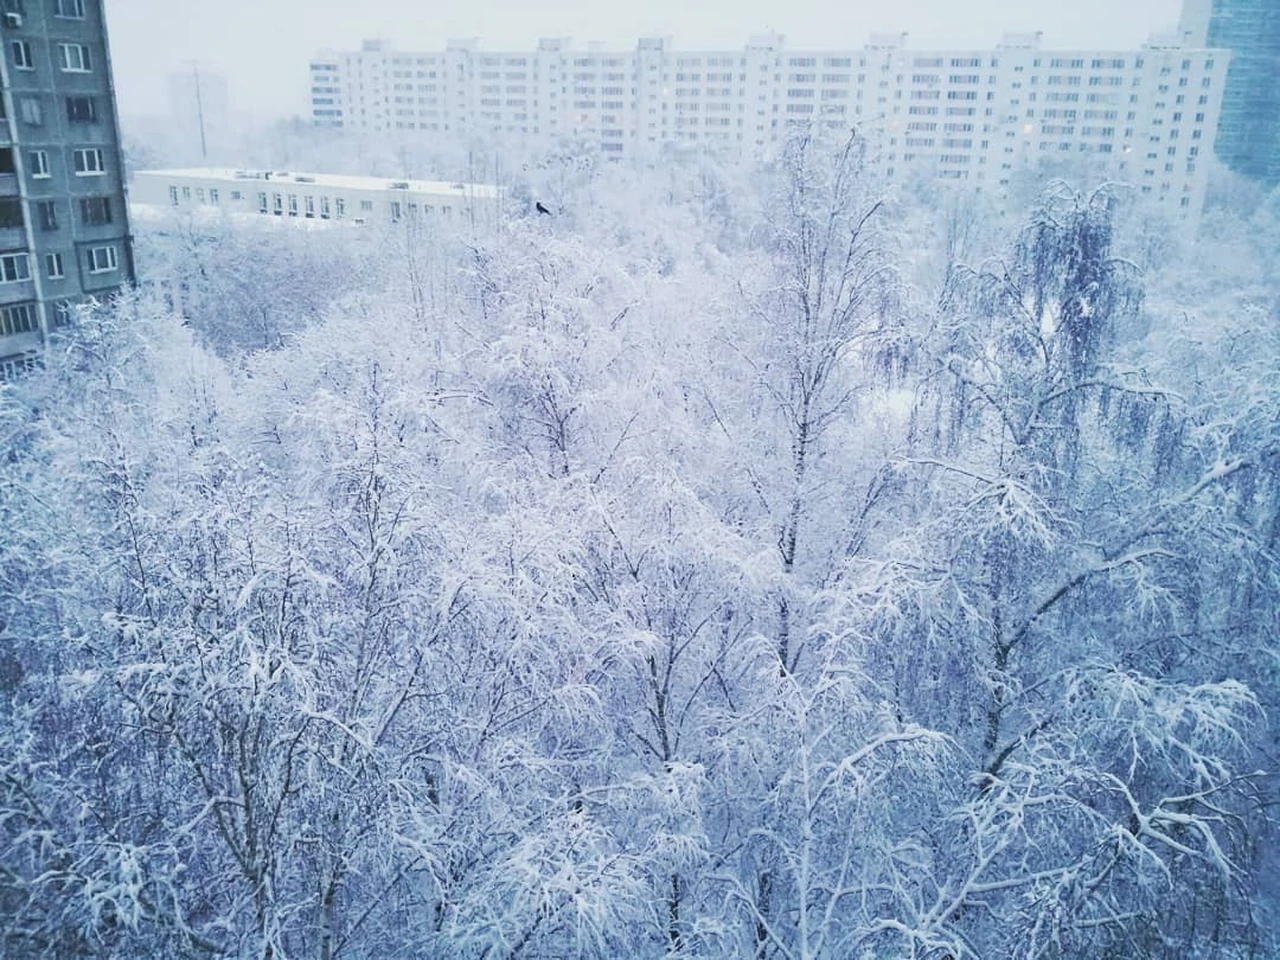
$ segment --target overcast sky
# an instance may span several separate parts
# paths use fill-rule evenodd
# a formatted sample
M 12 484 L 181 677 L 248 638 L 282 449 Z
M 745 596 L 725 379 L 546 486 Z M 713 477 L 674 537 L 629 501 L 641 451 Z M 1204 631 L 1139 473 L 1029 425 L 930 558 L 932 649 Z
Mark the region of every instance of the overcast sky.
M 445 3 L 434 0 L 105 0 L 121 112 L 128 115 L 168 113 L 167 76 L 192 58 L 228 76 L 233 109 L 262 115 L 306 112 L 307 62 L 321 48 L 354 49 L 364 37 L 388 37 L 400 49 L 438 49 L 451 37 L 478 36 L 483 49 L 529 49 L 542 36 L 567 36 L 631 47 L 638 35 L 671 36 L 677 47 L 741 47 L 749 34 L 776 29 L 792 47 L 846 48 L 861 47 L 870 31 L 908 31 L 910 45 L 993 45 L 1005 31 L 1044 31 L 1046 46 L 1134 47 L 1153 31 L 1175 26 L 1181 0 L 903 0 L 897 3 L 820 0 L 457 0 Z

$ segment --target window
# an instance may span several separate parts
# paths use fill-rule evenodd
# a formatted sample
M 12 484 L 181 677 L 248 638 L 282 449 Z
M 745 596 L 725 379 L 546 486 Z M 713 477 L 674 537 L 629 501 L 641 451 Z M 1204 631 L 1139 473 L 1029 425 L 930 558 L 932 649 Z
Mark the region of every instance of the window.
M 273 196 L 273 210 L 275 216 L 283 216 L 283 195 L 279 193 L 275 193 Z
M 305 214 L 306 218 L 315 218 L 315 206 L 314 199 L 311 195 L 304 198 L 305 204 Z
M 93 97 L 86 96 L 66 97 L 67 114 L 69 122 L 78 123 L 96 123 L 97 119 L 96 103 Z
M 30 43 L 24 40 L 11 40 L 10 45 L 15 68 L 22 70 L 34 70 L 35 66 Z
M 215 188 L 211 188 L 209 191 L 209 201 L 211 205 L 219 205 L 219 190 Z
M 267 194 L 264 192 L 259 192 L 257 195 L 259 213 L 263 214 L 267 214 L 269 211 Z
M 361 200 L 360 203 L 360 208 L 362 212 L 372 211 L 373 207 L 373 202 L 369 200 Z
M 202 204 L 205 202 L 205 190 L 201 187 L 196 187 L 196 197 L 198 202 Z
M 0 229 L 21 229 L 26 225 L 21 200 L 16 197 L 0 198 Z
M 28 256 L 27 252 L 0 253 L 0 283 L 11 283 L 30 279 L 30 272 Z
M 60 279 L 65 276 L 62 253 L 49 253 L 45 255 L 46 274 L 49 279 Z
M 336 218 L 341 219 L 345 217 L 345 199 L 341 198 L 337 198 L 335 201 L 335 212 Z
M 74 169 L 77 176 L 86 176 L 101 175 L 105 173 L 105 167 L 102 149 L 96 148 L 85 148 L 73 150 Z
M 53 231 L 58 229 L 57 202 L 53 200 L 38 201 L 36 206 L 37 218 L 41 229 L 45 231 Z
M 40 150 L 36 150 L 29 153 L 29 158 L 32 178 L 37 179 L 49 178 L 51 175 L 48 164 L 48 157 L 46 151 Z
M 392 201 L 390 205 L 391 213 L 391 217 L 393 221 L 399 221 L 401 218 L 401 204 L 397 201 Z
M 112 222 L 110 198 L 106 197 L 89 197 L 80 199 L 80 206 L 83 224 L 90 226 L 104 225 Z
M 298 216 L 298 199 L 297 195 L 288 195 L 288 208 L 289 216 L 294 217 Z
M 330 219 L 330 199 L 327 197 L 322 197 L 320 201 L 320 215 L 322 219 Z
M 175 206 L 179 206 L 179 195 L 177 186 L 171 186 L 169 188 L 169 194 L 171 205 Z
M 182 195 L 184 200 L 190 200 L 192 195 L 190 186 L 182 186 Z
M 30 126 L 39 126 L 43 124 L 43 113 L 41 104 L 38 98 L 32 97 L 23 97 L 19 104 L 19 110 L 22 121 Z
M 10 305 L 0 309 L 0 334 L 8 335 L 34 331 L 38 326 L 38 318 L 35 303 L 24 303 Z
M 84 0 L 57 0 L 55 16 L 67 19 L 85 19 L 85 13 Z
M 85 45 L 73 43 L 59 43 L 59 59 L 62 72 L 76 72 L 80 73 L 89 72 L 91 68 L 91 62 L 89 48 Z
M 118 265 L 116 249 L 112 246 L 91 247 L 87 252 L 87 258 L 88 272 L 92 274 L 102 273 L 116 270 Z

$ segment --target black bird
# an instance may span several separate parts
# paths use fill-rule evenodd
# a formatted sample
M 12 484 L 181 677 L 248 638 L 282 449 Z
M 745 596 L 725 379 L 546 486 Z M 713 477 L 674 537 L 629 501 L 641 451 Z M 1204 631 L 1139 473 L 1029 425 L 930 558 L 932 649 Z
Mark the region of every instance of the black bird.
M 535 205 L 536 211 L 540 214 L 547 215 L 551 215 L 551 211 L 539 201 Z

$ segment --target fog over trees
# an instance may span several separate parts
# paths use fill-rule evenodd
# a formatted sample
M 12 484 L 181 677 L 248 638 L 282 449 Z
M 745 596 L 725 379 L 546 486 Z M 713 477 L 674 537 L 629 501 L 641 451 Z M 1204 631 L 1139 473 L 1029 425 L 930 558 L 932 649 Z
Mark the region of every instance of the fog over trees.
M 167 219 L 139 231 L 139 290 L 82 314 L 51 346 L 43 370 L 0 388 L 0 954 L 13 957 L 458 958 L 1263 958 L 1280 953 L 1276 841 L 1280 564 L 1280 198 L 1217 203 L 1194 239 L 1152 217 L 1129 187 L 1092 181 L 1043 181 L 1005 201 L 927 184 L 887 190 L 865 161 L 863 142 L 798 139 L 757 169 L 686 156 L 649 171 L 611 167 L 569 150 L 519 169 L 503 209 L 442 225 L 297 230 L 273 221 Z

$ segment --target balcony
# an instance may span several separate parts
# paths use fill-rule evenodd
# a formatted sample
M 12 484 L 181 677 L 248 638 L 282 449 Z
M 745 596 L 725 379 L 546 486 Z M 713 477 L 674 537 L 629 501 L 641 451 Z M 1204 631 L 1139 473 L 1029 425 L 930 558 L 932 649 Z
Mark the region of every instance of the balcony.
M 11 304 L 34 300 L 36 296 L 34 281 L 29 279 L 19 281 L 0 283 L 0 306 L 6 306 Z
M 41 345 L 41 334 L 37 331 L 33 331 L 9 335 L 0 335 L 0 359 L 24 354 L 39 349 Z

